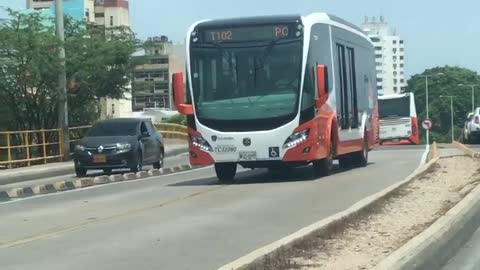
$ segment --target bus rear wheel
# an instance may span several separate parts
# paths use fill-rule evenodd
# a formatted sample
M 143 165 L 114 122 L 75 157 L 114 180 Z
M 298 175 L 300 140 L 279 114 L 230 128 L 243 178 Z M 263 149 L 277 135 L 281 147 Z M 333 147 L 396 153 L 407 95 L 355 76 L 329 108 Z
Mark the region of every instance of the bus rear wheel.
M 362 151 L 354 153 L 352 155 L 353 160 L 356 167 L 366 167 L 368 164 L 368 153 L 369 155 L 368 143 L 367 134 L 364 135 L 363 146 Z
M 235 163 L 216 163 L 215 166 L 215 170 L 217 177 L 221 183 L 232 183 L 234 180 L 235 174 L 236 176 L 237 164 Z

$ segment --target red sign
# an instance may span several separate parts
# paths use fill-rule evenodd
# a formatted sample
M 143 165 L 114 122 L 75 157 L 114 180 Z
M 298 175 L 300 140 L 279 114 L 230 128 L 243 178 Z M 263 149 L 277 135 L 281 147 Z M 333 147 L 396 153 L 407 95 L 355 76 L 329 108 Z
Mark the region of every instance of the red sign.
M 428 120 L 424 120 L 422 123 L 422 127 L 426 130 L 430 130 L 432 126 L 432 122 L 431 121 L 427 119 Z

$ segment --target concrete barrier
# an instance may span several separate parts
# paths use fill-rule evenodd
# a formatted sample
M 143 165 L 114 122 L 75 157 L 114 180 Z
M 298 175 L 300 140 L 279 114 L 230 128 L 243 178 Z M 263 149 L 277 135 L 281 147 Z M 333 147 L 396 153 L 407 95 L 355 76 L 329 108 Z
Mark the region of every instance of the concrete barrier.
M 477 185 L 468 195 L 427 229 L 412 239 L 377 265 L 374 269 L 377 270 L 434 270 L 441 269 L 444 264 L 458 251 L 477 229 L 480 224 L 480 185 Z M 472 153 L 474 151 L 459 143 L 456 144 L 466 153 Z
M 153 170 L 149 170 L 148 173 L 151 176 L 159 176 L 163 174 L 163 169 L 151 169 Z
M 403 187 L 427 172 L 432 166 L 438 162 L 439 158 L 434 158 L 424 165 L 422 165 L 403 181 L 395 184 L 375 194 L 361 200 L 346 210 L 324 219 L 317 222 L 279 240 L 252 252 L 228 264 L 217 269 L 220 270 L 255 269 L 262 269 L 263 262 L 269 258 L 273 258 L 278 255 L 280 250 L 288 250 L 296 244 L 311 237 L 318 237 L 321 235 L 327 235 L 338 227 L 350 222 L 358 216 L 375 206 L 379 203 L 387 199 L 399 189 Z
M 77 179 L 75 182 L 75 187 L 78 188 L 82 188 L 89 187 L 95 185 L 94 180 L 90 178 L 84 178 L 80 179 Z
M 145 178 L 149 177 L 149 175 L 147 171 L 141 171 L 136 173 L 136 178 L 139 179 Z
M 75 186 L 73 182 L 69 181 L 57 181 L 59 182 L 55 182 L 53 185 L 56 191 L 58 192 L 75 189 Z
M 33 188 L 33 192 L 35 195 L 39 195 L 48 194 L 49 192 L 48 188 L 47 190 L 47 185 L 38 185 L 34 187 Z
M 125 173 L 127 174 L 123 174 L 123 176 L 124 180 L 128 181 L 129 180 L 133 180 L 137 179 L 136 176 L 136 174 L 134 173 Z
M 109 183 L 110 181 L 109 176 L 105 175 L 100 176 L 94 177 L 94 179 L 93 180 L 96 185 L 105 184 Z
M 124 181 L 124 179 L 123 175 L 119 174 L 114 174 L 116 175 L 110 175 L 109 178 L 110 182 L 119 182 Z
M 92 178 L 88 177 L 71 181 L 58 181 L 51 184 L 38 184 L 30 187 L 30 186 L 16 188 L 3 191 L 0 191 L 0 202 L 7 201 L 12 199 L 28 197 L 28 196 L 41 195 L 58 192 L 89 187 L 97 185 L 100 185 L 127 180 L 133 180 L 164 175 L 176 172 L 187 171 L 194 168 L 189 164 L 185 164 L 171 168 L 163 168 L 159 170 L 153 169 L 153 170 L 138 172 L 137 174 L 133 173 L 119 174 L 108 176 L 105 175 Z
M 454 142 L 453 145 L 457 147 L 460 150 L 466 155 L 471 156 L 473 158 L 478 158 L 480 157 L 479 153 L 469 148 L 465 145 L 461 143 L 457 142 Z

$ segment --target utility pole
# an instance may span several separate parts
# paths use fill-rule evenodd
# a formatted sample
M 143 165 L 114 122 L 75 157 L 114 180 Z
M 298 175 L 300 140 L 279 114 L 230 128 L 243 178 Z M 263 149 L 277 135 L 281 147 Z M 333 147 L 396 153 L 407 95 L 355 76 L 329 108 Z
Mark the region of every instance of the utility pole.
M 64 160 L 68 160 L 70 156 L 70 143 L 69 139 L 68 118 L 68 104 L 66 84 L 66 63 L 65 59 L 66 57 L 64 43 L 65 39 L 64 34 L 64 21 L 63 4 L 63 0 L 55 0 L 56 36 L 60 40 L 61 44 L 59 52 L 60 64 L 60 70 L 58 80 L 58 89 L 59 93 L 58 108 L 58 127 L 62 130 L 63 136 L 59 142 L 62 149 L 63 147 L 63 152 Z
M 425 79 L 425 86 L 426 104 L 426 119 L 429 120 L 429 83 L 428 78 L 433 76 L 437 76 L 444 75 L 444 73 L 435 73 L 437 74 L 425 75 L 420 75 L 420 77 L 424 77 Z M 430 133 L 428 129 L 426 131 L 426 144 L 429 145 L 430 143 Z
M 449 98 L 450 100 L 451 119 L 451 136 L 452 144 L 455 140 L 454 135 L 454 116 L 453 99 L 456 97 L 454 96 L 445 96 L 441 95 L 440 98 Z

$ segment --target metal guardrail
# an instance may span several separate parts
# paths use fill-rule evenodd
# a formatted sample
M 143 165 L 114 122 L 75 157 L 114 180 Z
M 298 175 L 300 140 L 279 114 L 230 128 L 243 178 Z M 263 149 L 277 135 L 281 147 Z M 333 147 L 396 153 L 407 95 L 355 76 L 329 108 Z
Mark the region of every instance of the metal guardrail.
M 60 143 L 63 139 L 63 132 L 59 129 L 51 129 L 45 130 L 8 131 L 0 132 L 0 168 L 7 168 L 22 167 L 43 164 L 50 162 L 54 162 L 63 161 L 64 151 L 63 147 Z M 173 124 L 157 124 L 156 127 L 160 132 L 164 138 L 188 140 L 187 128 L 184 126 Z M 83 137 L 91 126 L 69 127 L 70 149 L 74 149 L 75 144 Z

